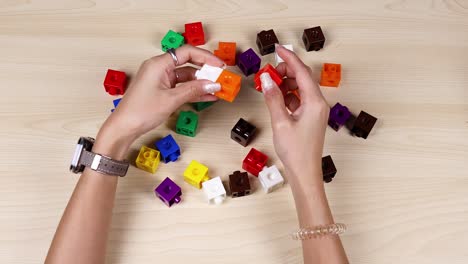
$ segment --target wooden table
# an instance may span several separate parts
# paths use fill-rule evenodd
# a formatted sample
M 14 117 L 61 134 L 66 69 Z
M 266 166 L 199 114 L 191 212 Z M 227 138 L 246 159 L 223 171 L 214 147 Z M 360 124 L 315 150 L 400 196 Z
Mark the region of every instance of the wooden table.
M 77 138 L 82 135 L 94 136 L 112 108 L 112 97 L 105 93 L 102 84 L 106 70 L 112 68 L 134 75 L 140 63 L 147 58 L 161 53 L 159 42 L 168 29 L 182 31 L 184 23 L 200 20 L 204 23 L 208 41 L 204 47 L 213 51 L 219 41 L 236 41 L 240 50 L 255 47 L 256 32 L 273 27 L 282 43 L 291 43 L 302 59 L 314 69 L 317 78 L 323 62 L 341 63 L 343 67 L 342 83 L 339 89 L 325 88 L 321 89 L 331 106 L 338 100 L 356 113 L 363 109 L 380 119 L 367 140 L 352 137 L 344 130 L 337 132 L 328 128 L 324 155 L 331 154 L 339 171 L 334 181 L 326 186 L 335 219 L 348 225 L 349 230 L 342 238 L 351 263 L 468 263 L 468 257 L 468 176 L 468 120 L 467 94 L 468 78 L 468 2 L 464 0 L 436 1 L 275 1 L 73 1 L 10 1 L 0 1 L 0 114 L 1 118 L 0 185 L 0 263 L 39 263 L 43 260 L 63 210 L 78 178 L 67 171 Z M 263 193 L 257 180 L 253 181 L 256 192 L 248 197 L 233 199 L 218 207 L 207 205 L 202 192 L 183 182 L 182 173 L 192 158 L 209 166 L 211 176 L 220 175 L 225 180 L 230 172 L 240 168 L 242 160 L 252 145 L 270 155 L 270 163 L 283 167 L 274 153 L 269 117 L 261 95 L 251 88 L 252 76 L 245 79 L 239 96 L 234 103 L 220 102 L 202 113 L 198 135 L 194 138 L 175 135 L 184 153 L 177 163 L 162 164 L 154 176 L 132 166 L 128 176 L 120 181 L 108 251 L 108 263 L 302 263 L 300 244 L 290 239 L 288 234 L 298 227 L 293 200 L 288 186 L 268 195 Z M 154 197 L 153 190 L 166 176 L 174 179 L 183 188 L 183 202 L 169 209 Z M 244 148 L 230 139 L 230 130 L 240 116 L 259 126 L 260 132 L 249 148 Z M 305 52 L 301 39 L 303 28 L 321 25 L 327 38 L 325 48 L 318 52 Z M 142 144 L 152 144 L 156 138 L 172 133 L 177 115 L 173 115 L 165 125 L 139 139 L 132 147 L 132 161 Z M 273 54 L 262 58 L 264 62 L 274 60 Z

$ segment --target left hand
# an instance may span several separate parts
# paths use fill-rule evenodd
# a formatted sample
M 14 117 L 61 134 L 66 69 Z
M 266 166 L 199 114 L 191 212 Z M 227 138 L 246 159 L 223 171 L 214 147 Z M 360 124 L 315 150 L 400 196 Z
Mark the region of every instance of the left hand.
M 165 53 L 151 58 L 143 62 L 135 77 L 132 81 L 119 105 L 102 126 L 97 138 L 96 143 L 105 135 L 114 138 L 122 144 L 129 146 L 137 138 L 161 124 L 184 103 L 200 101 L 214 101 L 218 98 L 210 94 L 221 90 L 220 84 L 205 80 L 195 80 L 196 67 L 186 66 L 177 68 L 170 54 Z M 189 62 L 196 65 L 208 64 L 212 66 L 225 67 L 224 62 L 209 51 L 188 45 L 184 45 L 176 50 L 179 66 Z

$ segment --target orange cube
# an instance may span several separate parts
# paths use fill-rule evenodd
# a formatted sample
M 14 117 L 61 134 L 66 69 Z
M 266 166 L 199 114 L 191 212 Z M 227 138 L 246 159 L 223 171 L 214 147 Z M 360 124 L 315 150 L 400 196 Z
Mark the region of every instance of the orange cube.
M 220 91 L 215 93 L 215 97 L 216 96 L 229 102 L 233 102 L 238 93 L 239 93 L 241 85 L 241 76 L 226 70 L 223 70 L 221 74 L 216 81 L 217 82 L 221 84 L 221 89 Z
M 219 46 L 217 50 L 214 50 L 214 55 L 222 60 L 227 64 L 225 65 L 234 66 L 236 65 L 236 43 L 234 42 L 219 42 Z
M 321 79 L 320 84 L 321 86 L 338 87 L 341 79 L 341 64 L 338 64 L 324 63 L 321 74 Z

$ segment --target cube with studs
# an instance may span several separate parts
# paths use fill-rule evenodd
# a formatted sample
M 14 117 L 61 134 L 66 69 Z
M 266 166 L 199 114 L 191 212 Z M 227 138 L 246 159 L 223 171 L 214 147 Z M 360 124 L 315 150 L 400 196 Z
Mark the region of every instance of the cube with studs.
M 236 171 L 232 173 L 234 174 L 229 175 L 229 186 L 231 195 L 234 199 L 236 197 L 240 197 L 251 194 L 251 189 L 248 174 L 245 172 Z

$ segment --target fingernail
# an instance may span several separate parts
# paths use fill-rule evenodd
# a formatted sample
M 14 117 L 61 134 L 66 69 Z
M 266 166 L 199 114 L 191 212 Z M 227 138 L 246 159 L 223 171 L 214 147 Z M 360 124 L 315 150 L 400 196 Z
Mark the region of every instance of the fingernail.
M 275 49 L 282 47 L 282 46 L 277 43 L 275 43 Z
M 228 68 L 227 67 L 227 64 L 225 63 L 224 62 L 221 68 L 224 69 Z
M 260 77 L 262 88 L 263 91 L 265 92 L 273 88 L 274 84 L 272 79 L 269 73 L 265 72 L 261 74 Z
M 203 90 L 207 93 L 213 93 L 217 92 L 221 90 L 221 84 L 219 83 L 208 83 L 203 86 Z

